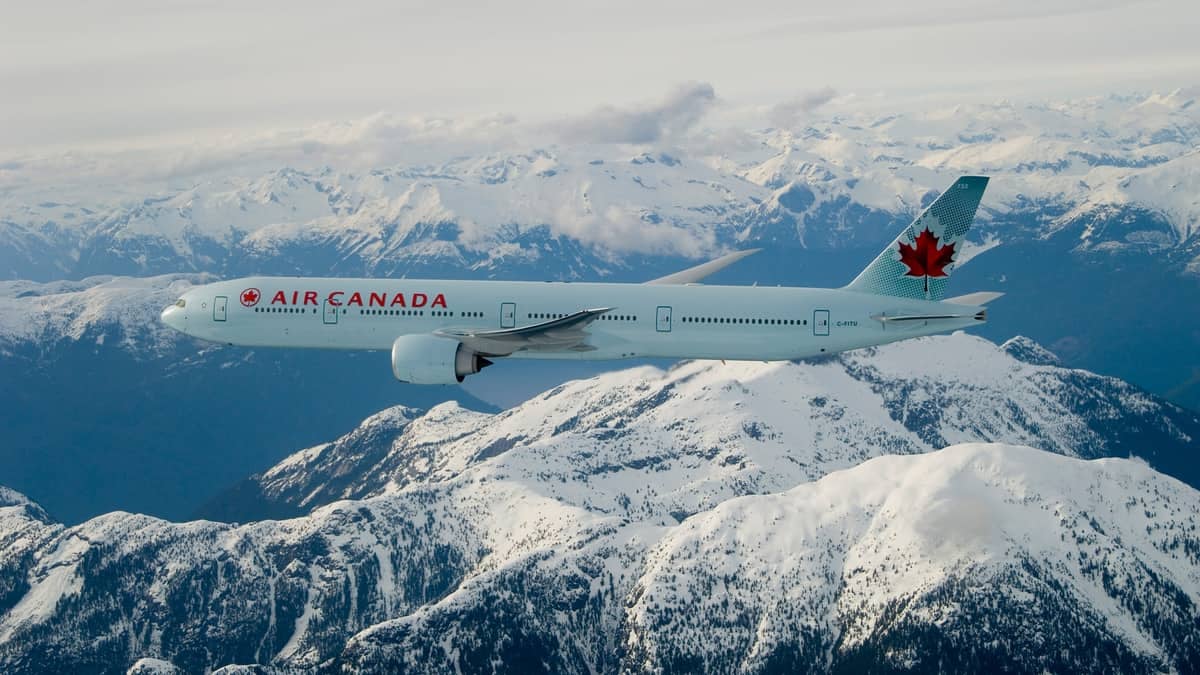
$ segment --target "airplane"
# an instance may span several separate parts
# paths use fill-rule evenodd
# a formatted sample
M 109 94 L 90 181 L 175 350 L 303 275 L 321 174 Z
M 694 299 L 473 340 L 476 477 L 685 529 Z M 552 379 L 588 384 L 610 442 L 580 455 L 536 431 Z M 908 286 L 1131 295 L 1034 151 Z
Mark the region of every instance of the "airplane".
M 160 315 L 164 324 L 198 339 L 249 347 L 280 347 L 391 351 L 392 374 L 400 381 L 419 384 L 455 384 L 498 359 L 625 359 L 639 357 L 768 361 L 801 359 L 976 326 L 987 321 L 986 304 L 1003 294 L 985 291 L 945 299 L 947 283 L 988 182 L 987 176 L 963 176 L 947 189 L 846 287 L 818 288 L 702 285 L 700 280 L 757 251 L 737 251 L 689 269 L 644 283 L 533 282 L 283 277 L 250 277 L 202 285 L 186 292 Z

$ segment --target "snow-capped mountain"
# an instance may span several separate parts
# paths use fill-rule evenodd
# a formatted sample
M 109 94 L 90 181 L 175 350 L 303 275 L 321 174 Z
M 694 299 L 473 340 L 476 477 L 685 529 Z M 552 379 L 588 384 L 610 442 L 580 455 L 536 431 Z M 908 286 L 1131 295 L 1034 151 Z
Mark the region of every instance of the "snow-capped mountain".
M 119 512 L 63 528 L 18 494 L 4 492 L 0 536 L 0 661 L 7 672 L 81 669 L 120 673 L 142 658 L 166 660 L 191 672 L 249 662 L 304 669 L 443 672 L 447 669 L 578 672 L 746 670 L 881 668 L 962 671 L 1004 661 L 1019 672 L 1077 668 L 1187 671 L 1198 662 L 1194 635 L 1200 578 L 1196 524 L 1200 493 L 1134 459 L 1087 461 L 1079 458 L 1136 454 L 1157 463 L 1195 450 L 1200 419 L 1118 381 L 1053 365 L 1053 355 L 1024 338 L 998 346 L 960 334 L 888 346 L 814 364 L 683 364 L 667 371 L 641 368 L 564 385 L 503 414 L 474 413 L 452 403 L 421 412 L 404 406 L 385 410 L 335 442 L 299 452 L 253 481 L 263 504 L 309 514 L 287 520 L 175 523 Z M 932 453 L 941 444 L 996 439 L 1038 445 L 1050 450 L 969 443 Z M 921 661 L 934 645 L 964 660 L 937 665 Z M 913 359 L 936 353 L 937 370 Z
M 26 531 L 18 551 L 5 550 L 3 575 L 20 579 L 0 623 L 0 657 L 9 673 L 84 669 L 118 673 L 146 653 L 196 672 L 226 663 L 264 662 L 287 668 L 389 672 L 530 672 L 696 672 L 875 669 L 959 672 L 1003 664 L 1014 673 L 1052 670 L 1191 671 L 1200 657 L 1194 642 L 1200 568 L 1196 555 L 1200 493 L 1135 461 L 1115 459 L 1084 461 L 1014 446 L 967 444 L 924 455 L 881 457 L 779 494 L 734 498 L 683 521 L 623 518 L 561 502 L 547 487 L 479 469 L 440 483 L 322 507 L 305 519 L 234 526 L 203 522 L 179 524 L 119 513 L 65 529 L 4 506 L 4 521 Z
M 966 444 L 918 457 L 883 457 L 782 494 L 732 500 L 676 528 L 653 549 L 635 586 L 623 639 L 628 661 L 642 668 L 780 670 L 826 660 L 830 667 L 955 672 L 992 669 L 1003 664 L 1019 671 L 1117 670 L 1130 672 L 1196 668 L 1200 654 L 1194 643 L 1197 601 L 1196 492 L 1127 460 L 1078 462 L 1024 448 Z
M 1078 461 L 1018 446 L 965 444 L 921 456 L 881 457 L 780 494 L 735 498 L 671 528 L 626 526 L 558 552 L 535 555 L 482 576 L 431 607 L 359 631 L 332 664 L 375 672 L 432 672 L 456 668 L 520 672 L 529 667 L 566 672 L 951 672 L 1192 671 L 1200 656 L 1195 645 L 1197 594 L 1197 492 L 1129 460 Z
M 361 499 L 414 484 L 446 480 L 482 459 L 520 446 L 540 457 L 531 480 L 586 481 L 608 498 L 584 506 L 633 518 L 645 513 L 692 514 L 735 495 L 778 491 L 880 455 L 921 453 L 963 442 L 999 441 L 1081 458 L 1137 456 L 1192 485 L 1200 485 L 1194 462 L 1200 438 L 1200 415 L 1181 409 L 1117 379 L 1057 366 L 1055 356 L 1027 338 L 1015 338 L 1000 346 L 962 332 L 850 352 L 818 362 L 749 363 L 687 362 L 666 371 L 650 367 L 614 372 L 560 386 L 515 408 L 493 414 L 477 413 L 450 402 L 426 412 L 400 406 L 379 413 L 342 438 L 297 453 L 214 503 L 209 516 L 238 521 L 275 514 L 298 514 L 341 499 Z M 651 491 L 632 495 L 623 488 L 631 474 L 660 474 Z
M 47 346 L 66 341 L 77 342 L 89 337 L 101 346 L 107 341 L 116 341 L 123 350 L 145 356 L 160 354 L 186 339 L 159 321 L 158 316 L 164 308 L 193 286 L 215 280 L 210 274 L 177 274 L 146 278 L 114 277 L 94 277 L 79 281 L 61 281 L 46 283 L 23 281 L 0 281 L 0 356 L 7 356 L 22 344 L 37 343 Z
M 397 274 L 446 270 L 509 274 L 538 270 L 563 278 L 621 275 L 631 254 L 692 258 L 757 241 L 822 249 L 880 245 L 959 173 L 993 175 L 976 239 L 981 245 L 1062 237 L 1067 248 L 1166 251 L 1183 247 L 1176 268 L 1194 263 L 1200 204 L 1196 197 L 1200 141 L 1200 110 L 1193 90 L 1039 103 L 973 103 L 922 112 L 879 112 L 866 105 L 834 107 L 794 128 L 702 129 L 666 144 L 640 146 L 559 142 L 545 133 L 446 141 L 443 153 L 415 153 L 412 163 L 383 163 L 353 170 L 323 165 L 320 152 L 308 160 L 254 174 L 195 170 L 141 183 L 86 181 L 104 160 L 69 157 L 26 158 L 6 168 L 11 186 L 0 195 L 0 274 L 24 278 L 201 271 L 232 275 L 261 271 Z

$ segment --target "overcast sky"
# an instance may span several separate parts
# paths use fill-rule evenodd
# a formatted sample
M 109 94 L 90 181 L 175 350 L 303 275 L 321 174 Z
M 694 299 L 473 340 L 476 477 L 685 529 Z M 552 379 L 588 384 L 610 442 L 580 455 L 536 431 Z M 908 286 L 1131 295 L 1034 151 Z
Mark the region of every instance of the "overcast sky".
M 502 112 L 534 120 L 657 98 L 689 81 L 707 83 L 721 100 L 733 104 L 772 104 L 829 91 L 914 96 L 1081 94 L 1133 89 L 1165 89 L 1200 84 L 1200 3 L 1195 0 L 986 0 L 839 1 L 743 0 L 738 2 L 514 0 L 507 2 L 413 2 L 150 0 L 69 1 L 43 0 L 6 6 L 0 26 L 0 155 L 50 146 L 196 134 L 202 130 L 249 130 L 291 127 L 321 120 L 355 119 L 377 112 L 454 116 Z

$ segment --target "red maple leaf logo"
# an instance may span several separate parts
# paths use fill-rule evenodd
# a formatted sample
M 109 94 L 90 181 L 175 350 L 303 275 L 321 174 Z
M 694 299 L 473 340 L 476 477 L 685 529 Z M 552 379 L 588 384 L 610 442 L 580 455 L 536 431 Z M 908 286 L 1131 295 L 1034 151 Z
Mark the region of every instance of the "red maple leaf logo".
M 954 242 L 938 247 L 939 239 L 927 227 L 915 238 L 915 246 L 910 246 L 903 242 L 899 243 L 900 261 L 909 268 L 904 276 L 919 277 L 947 277 L 945 267 L 953 262 L 955 247 Z
M 903 242 L 899 242 L 900 261 L 908 267 L 905 276 L 924 278 L 924 289 L 927 300 L 929 297 L 929 277 L 944 277 L 948 276 L 944 267 L 953 263 L 955 244 L 951 243 L 938 247 L 939 238 L 927 227 L 915 238 L 915 246 L 910 246 Z
M 240 297 L 240 300 L 244 307 L 251 307 L 257 304 L 261 296 L 259 290 L 255 288 L 250 288 L 243 291 Z

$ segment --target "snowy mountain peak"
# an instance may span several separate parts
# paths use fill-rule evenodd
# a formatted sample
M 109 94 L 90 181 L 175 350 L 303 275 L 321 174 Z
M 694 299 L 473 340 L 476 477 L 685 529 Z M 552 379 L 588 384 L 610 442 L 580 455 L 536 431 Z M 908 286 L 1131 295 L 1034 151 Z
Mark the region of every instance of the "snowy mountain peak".
M 33 504 L 26 496 L 16 491 L 0 485 L 0 508 L 18 506 Z
M 647 557 L 645 572 L 636 584 L 624 646 L 642 668 L 678 671 L 686 662 L 701 670 L 721 669 L 733 662 L 748 670 L 768 669 L 782 660 L 832 654 L 835 663 L 870 663 L 882 668 L 955 671 L 1011 653 L 1020 671 L 1090 668 L 1100 663 L 1122 670 L 1149 670 L 1192 662 L 1197 650 L 1180 641 L 1199 602 L 1195 532 L 1200 494 L 1133 461 L 1115 459 L 1084 462 L 1020 447 L 991 444 L 963 444 L 925 455 L 880 457 L 778 495 L 750 496 L 732 500 L 673 529 Z M 1131 598 L 1141 593 L 1178 599 L 1164 614 Z M 1104 656 L 1057 648 L 1092 644 L 1116 646 Z M 984 645 L 971 638 L 1003 633 L 1004 638 Z M 945 652 L 956 644 L 975 654 Z
M 100 343 L 108 339 L 118 340 L 131 351 L 160 349 L 177 341 L 173 331 L 162 325 L 158 318 L 163 308 L 193 286 L 214 280 L 210 275 L 173 274 L 147 278 L 111 277 L 94 277 L 78 281 L 59 281 L 42 284 L 25 281 L 0 281 L 0 349 L 21 342 L 53 342 L 64 339 L 77 341 L 89 337 Z
M 1006 341 L 1000 346 L 1001 350 L 1018 360 L 1032 365 L 1055 366 L 1061 365 L 1061 360 L 1055 354 L 1031 339 L 1023 336 L 1016 336 Z

